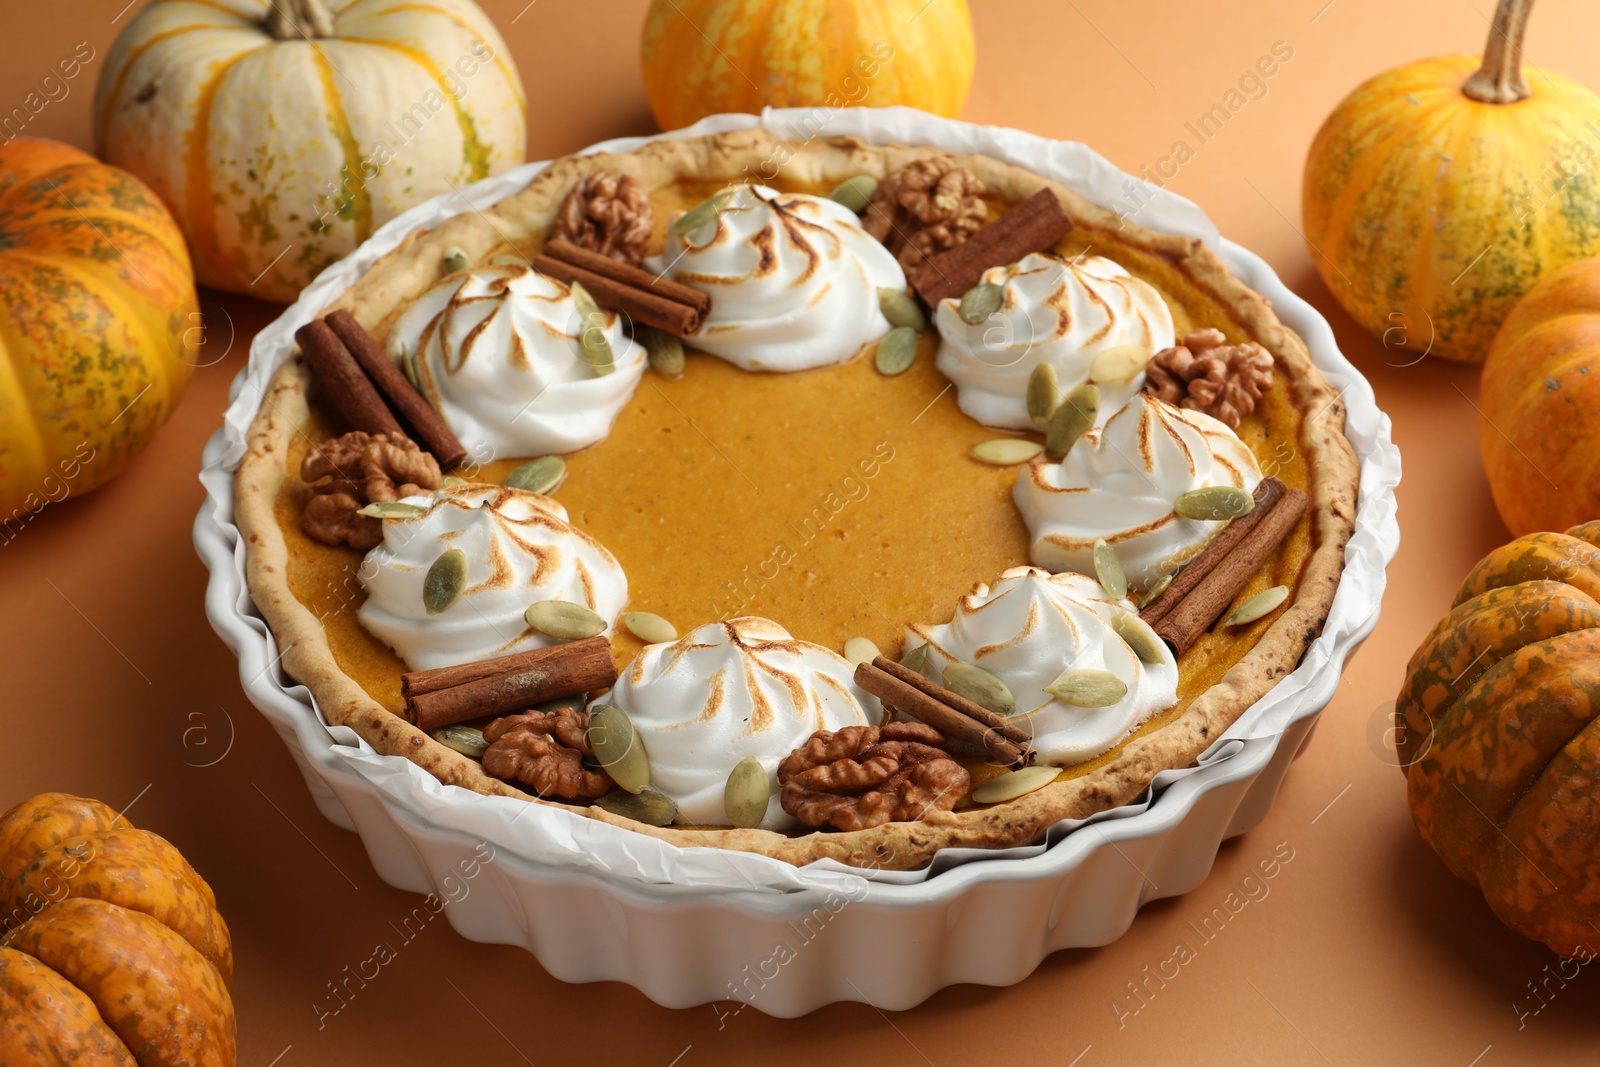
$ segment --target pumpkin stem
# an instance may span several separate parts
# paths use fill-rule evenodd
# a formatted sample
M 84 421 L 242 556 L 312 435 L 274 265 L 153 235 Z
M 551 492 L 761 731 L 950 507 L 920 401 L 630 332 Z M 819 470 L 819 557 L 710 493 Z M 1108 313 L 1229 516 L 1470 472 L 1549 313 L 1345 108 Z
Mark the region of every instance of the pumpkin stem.
M 1528 98 L 1531 92 L 1522 72 L 1522 53 L 1528 17 L 1534 0 L 1499 0 L 1480 68 L 1467 79 L 1462 88 L 1463 93 L 1471 99 L 1490 104 L 1512 104 Z
M 277 40 L 306 40 L 334 36 L 334 24 L 324 0 L 269 0 L 269 8 L 265 23 L 266 30 Z

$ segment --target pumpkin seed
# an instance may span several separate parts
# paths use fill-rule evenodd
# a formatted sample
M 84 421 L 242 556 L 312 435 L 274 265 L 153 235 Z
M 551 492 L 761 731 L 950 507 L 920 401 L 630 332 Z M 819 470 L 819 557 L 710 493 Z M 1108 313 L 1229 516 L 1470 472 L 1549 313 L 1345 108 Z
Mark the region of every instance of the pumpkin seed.
M 1155 664 L 1164 662 L 1166 650 L 1164 643 L 1149 624 L 1135 614 L 1119 611 L 1113 614 L 1112 629 L 1144 664 Z
M 1002 680 L 990 672 L 976 665 L 957 660 L 951 662 L 944 668 L 942 681 L 945 687 L 998 715 L 1009 716 L 1015 712 L 1015 701 L 1011 692 Z
M 1086 383 L 1072 390 L 1055 410 L 1046 431 L 1046 451 L 1051 458 L 1059 460 L 1065 457 L 1081 436 L 1093 426 L 1098 416 L 1101 394 L 1097 386 Z
M 877 290 L 880 310 L 893 327 L 907 327 L 919 332 L 927 328 L 926 317 L 917 301 L 904 290 L 884 287 Z
M 1043 430 L 1047 428 L 1060 400 L 1059 383 L 1057 373 L 1053 365 L 1047 362 L 1041 362 L 1035 366 L 1029 377 L 1026 390 L 1026 407 L 1030 420 L 1037 429 Z
M 358 510 L 357 515 L 382 519 L 406 520 L 418 517 L 426 512 L 427 508 L 418 505 L 397 501 L 382 501 L 371 503 Z
M 1272 587 L 1247 599 L 1228 617 L 1225 624 L 1229 626 L 1238 626 L 1256 621 L 1277 609 L 1287 598 L 1290 591 L 1288 587 L 1280 585 Z
M 548 714 L 559 711 L 582 711 L 586 703 L 586 696 L 582 693 L 577 693 L 548 700 L 535 705 L 534 709 Z
M 712 221 L 732 198 L 735 190 L 729 189 L 715 195 L 685 213 L 671 223 L 668 228 L 668 233 L 674 236 L 683 236 L 691 234 Z
M 1243 488 L 1231 486 L 1210 486 L 1188 491 L 1180 495 L 1174 503 L 1174 511 L 1181 517 L 1198 520 L 1217 521 L 1237 518 L 1247 514 L 1254 509 L 1254 499 L 1251 493 Z
M 563 640 L 576 640 L 597 636 L 605 631 L 607 624 L 605 619 L 584 605 L 558 599 L 548 599 L 533 603 L 523 614 L 529 627 L 548 636 Z
M 958 315 L 968 325 L 980 325 L 1000 309 L 1003 303 L 1004 291 L 1000 285 L 988 282 L 980 282 L 962 295 L 958 307 Z
M 446 274 L 451 274 L 472 268 L 474 264 L 473 259 L 462 249 L 456 246 L 451 246 L 444 252 L 442 262 Z
M 844 645 L 844 656 L 854 667 L 864 663 L 871 663 L 881 655 L 880 649 L 869 638 L 857 636 L 847 640 Z
M 658 328 L 640 325 L 635 331 L 635 339 L 645 347 L 649 366 L 658 373 L 669 378 L 678 378 L 683 374 L 686 362 L 682 340 L 677 336 Z
M 455 751 L 473 758 L 481 758 L 489 746 L 481 729 L 463 725 L 452 725 L 432 731 L 432 737 L 440 743 Z
M 914 646 L 906 650 L 899 661 L 902 666 L 926 677 L 930 677 L 929 646 L 925 643 Z
M 445 489 L 457 486 L 470 484 L 468 480 L 458 475 L 450 474 L 442 477 L 440 485 L 441 489 Z
M 657 644 L 675 641 L 679 636 L 675 627 L 666 619 L 658 615 L 646 612 L 628 612 L 621 616 L 624 626 L 639 639 L 649 644 Z
M 1174 578 L 1174 573 L 1169 573 L 1160 577 L 1144 594 L 1138 602 L 1138 608 L 1142 610 L 1150 604 L 1170 586 Z
M 414 355 L 408 347 L 402 346 L 399 360 L 401 368 L 408 381 L 414 389 L 421 392 L 420 375 Z
M 766 815 L 771 793 L 771 781 L 766 770 L 754 756 L 744 756 L 730 773 L 724 789 L 724 809 L 730 824 L 741 829 L 758 827 Z
M 870 202 L 879 184 L 876 178 L 866 175 L 857 175 L 843 181 L 829 194 L 829 198 L 857 214 L 863 212 Z
M 1031 766 L 1003 774 L 987 781 L 972 792 L 970 798 L 974 803 L 993 804 L 1012 800 L 1043 788 L 1056 780 L 1060 772 L 1060 768 L 1049 766 Z
M 593 706 L 589 713 L 588 739 L 596 759 L 621 789 L 637 795 L 648 785 L 650 778 L 649 760 L 642 741 L 627 714 L 614 705 L 601 703 Z
M 425 611 L 431 615 L 441 613 L 451 606 L 459 597 L 466 584 L 467 572 L 467 560 L 464 552 L 458 548 L 450 548 L 443 552 L 430 567 L 425 577 L 422 592 Z
M 1098 538 L 1093 546 L 1093 560 L 1097 578 L 1103 589 L 1115 599 L 1120 600 L 1127 596 L 1127 579 L 1119 558 L 1104 538 Z
M 916 330 L 905 326 L 897 326 L 890 330 L 878 343 L 875 358 L 875 364 L 879 372 L 886 376 L 893 376 L 902 373 L 910 367 L 916 358 L 919 338 Z
M 565 479 L 567 471 L 563 457 L 551 455 L 537 458 L 520 465 L 507 476 L 504 483 L 507 487 L 539 494 L 547 494 L 555 490 Z
M 574 281 L 568 285 L 580 318 L 581 326 L 578 338 L 579 355 L 597 376 L 606 376 L 615 370 L 615 357 L 606 333 L 606 315 L 586 289 L 580 282 Z
M 970 449 L 970 454 L 973 458 L 985 463 L 1001 466 L 1014 465 L 1027 462 L 1039 454 L 1043 449 L 1043 445 L 1037 442 L 1019 438 L 1002 438 L 982 442 Z
M 1043 690 L 1062 702 L 1078 707 L 1095 708 L 1111 706 L 1119 702 L 1126 696 L 1128 689 L 1127 684 L 1113 672 L 1097 669 L 1084 668 L 1066 670 Z
M 595 801 L 595 805 L 608 812 L 646 825 L 659 827 L 669 825 L 675 820 L 678 811 L 676 803 L 669 796 L 654 789 L 644 788 L 636 794 L 620 790 L 600 797 Z
M 1089 373 L 1089 381 L 1119 383 L 1129 381 L 1143 371 L 1153 354 L 1152 350 L 1142 345 L 1129 344 L 1108 347 L 1095 354 L 1091 361 Z

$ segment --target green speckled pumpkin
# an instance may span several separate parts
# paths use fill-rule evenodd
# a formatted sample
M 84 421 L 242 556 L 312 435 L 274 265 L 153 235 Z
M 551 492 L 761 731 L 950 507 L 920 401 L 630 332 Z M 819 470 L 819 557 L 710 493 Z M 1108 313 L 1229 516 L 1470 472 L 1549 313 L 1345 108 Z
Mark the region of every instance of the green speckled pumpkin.
M 1402 768 L 1406 771 L 1410 809 L 1418 830 L 1454 874 L 1477 887 L 1505 924 L 1563 954 L 1591 958 L 1600 952 L 1600 600 L 1600 553 L 1594 545 L 1600 527 L 1592 523 L 1561 533 L 1540 533 L 1520 538 L 1488 555 L 1465 580 L 1455 606 L 1414 655 L 1397 703 Z
M 117 475 L 163 424 L 181 396 L 193 370 L 193 348 L 200 334 L 193 275 L 180 231 L 153 192 L 130 175 L 58 142 L 17 138 L 0 147 L 0 399 L 0 545 L 21 534 L 33 517 L 53 502 L 91 490 Z
M 95 105 L 96 140 L 103 157 L 145 179 L 174 212 L 190 242 L 198 278 L 207 285 L 283 302 L 292 301 L 313 277 L 403 210 L 523 162 L 525 105 L 519 77 L 503 40 L 472 0 L 230 0 L 226 3 L 153 0 L 121 32 L 102 68 Z
M 1453 360 L 1481 362 L 1511 306 L 1544 276 L 1571 261 L 1600 254 L 1600 96 L 1557 73 L 1529 67 L 1524 81 L 1520 50 L 1531 0 L 1501 0 L 1484 57 L 1448 56 L 1421 61 L 1377 75 L 1356 89 L 1331 113 L 1314 140 L 1304 171 L 1302 210 L 1305 235 L 1320 273 L 1335 297 L 1356 320 L 1386 343 Z

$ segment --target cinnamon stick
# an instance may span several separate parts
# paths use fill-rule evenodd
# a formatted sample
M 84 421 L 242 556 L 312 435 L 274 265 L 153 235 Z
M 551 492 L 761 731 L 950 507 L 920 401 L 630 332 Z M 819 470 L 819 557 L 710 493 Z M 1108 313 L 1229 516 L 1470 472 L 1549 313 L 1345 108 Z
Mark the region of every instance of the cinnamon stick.
M 466 450 L 436 410 L 411 383 L 368 332 L 348 310 L 341 309 L 328 314 L 324 319 L 384 397 L 415 431 L 425 448 L 432 453 L 442 468 L 449 469 L 466 457 Z
M 691 335 L 700 329 L 710 311 L 711 299 L 707 293 L 581 247 L 562 239 L 549 241 L 532 262 L 537 271 L 568 283 L 579 282 L 590 292 L 601 307 L 621 311 L 635 321 L 659 328 L 680 336 Z
M 1222 560 L 1200 579 L 1197 585 L 1154 626 L 1155 632 L 1181 655 L 1212 625 L 1299 521 L 1309 503 L 1306 494 L 1296 489 L 1288 489 Z
M 1141 619 L 1152 627 L 1163 618 L 1181 601 L 1233 550 L 1282 498 L 1288 488 L 1279 478 L 1269 477 L 1259 483 L 1254 493 L 1255 505 L 1251 512 L 1229 522 L 1188 565 L 1178 572 L 1167 589 L 1139 612 Z
M 982 280 L 983 273 L 990 268 L 1015 263 L 1031 253 L 1049 249 L 1070 231 L 1073 222 L 1052 190 L 1045 188 L 1017 204 L 997 219 L 978 230 L 966 241 L 931 258 L 910 279 L 913 287 L 930 308 L 936 308 L 942 299 L 959 297 Z
M 618 675 L 608 638 L 601 636 L 473 663 L 404 674 L 401 687 L 405 702 L 404 717 L 422 730 L 431 730 L 476 718 L 512 713 L 555 698 L 612 686 Z
M 314 374 L 336 408 L 353 429 L 373 434 L 382 433 L 397 438 L 406 436 L 373 384 L 338 336 L 326 322 L 318 318 L 296 330 L 296 340 Z
M 946 736 L 991 754 L 1008 766 L 1019 767 L 1031 764 L 1037 758 L 1029 739 L 1017 726 L 899 665 L 878 656 L 873 662 L 857 665 L 854 678 L 856 684 L 888 705 L 931 726 Z

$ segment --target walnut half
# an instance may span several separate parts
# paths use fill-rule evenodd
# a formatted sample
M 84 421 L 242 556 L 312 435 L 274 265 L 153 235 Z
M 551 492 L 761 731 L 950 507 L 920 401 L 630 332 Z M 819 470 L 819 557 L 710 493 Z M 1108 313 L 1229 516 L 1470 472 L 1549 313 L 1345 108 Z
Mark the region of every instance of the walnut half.
M 879 727 L 845 727 L 836 732 L 818 731 L 778 765 L 782 808 L 808 826 L 831 825 L 842 830 L 861 830 L 893 821 L 916 821 L 931 809 L 948 810 L 968 792 L 969 773 L 941 747 L 945 740 L 935 729 L 919 722 L 892 722 Z
M 356 514 L 369 503 L 396 500 L 438 489 L 442 477 L 436 459 L 405 437 L 392 441 L 385 435 L 353 431 L 315 446 L 303 458 L 300 473 L 302 480 L 311 484 L 312 495 L 302 515 L 302 527 L 311 538 L 329 545 L 344 545 L 365 552 L 382 542 L 382 520 Z
M 1154 354 L 1146 368 L 1145 391 L 1170 404 L 1209 414 L 1235 429 L 1243 417 L 1253 411 L 1257 402 L 1274 380 L 1274 358 L 1262 345 L 1252 342 L 1229 345 L 1221 331 L 1209 328 L 1192 331 L 1178 344 Z
M 588 766 L 584 761 L 594 759 L 588 738 L 588 714 L 575 708 L 561 708 L 551 712 L 530 711 L 495 719 L 484 729 L 484 737 L 490 743 L 482 758 L 483 771 L 495 777 L 523 782 L 542 796 L 598 798 L 616 788 L 605 770 Z
M 647 191 L 641 182 L 631 176 L 600 170 L 582 179 L 569 193 L 562 204 L 557 220 L 556 234 L 579 246 L 635 266 L 639 265 L 647 249 L 653 226 L 653 214 Z
M 952 156 L 935 156 L 912 162 L 884 179 L 878 186 L 865 212 L 863 227 L 889 249 L 908 273 L 922 266 L 930 257 L 962 243 L 985 224 L 988 209 L 982 198 L 985 186 L 970 170 L 959 165 Z

